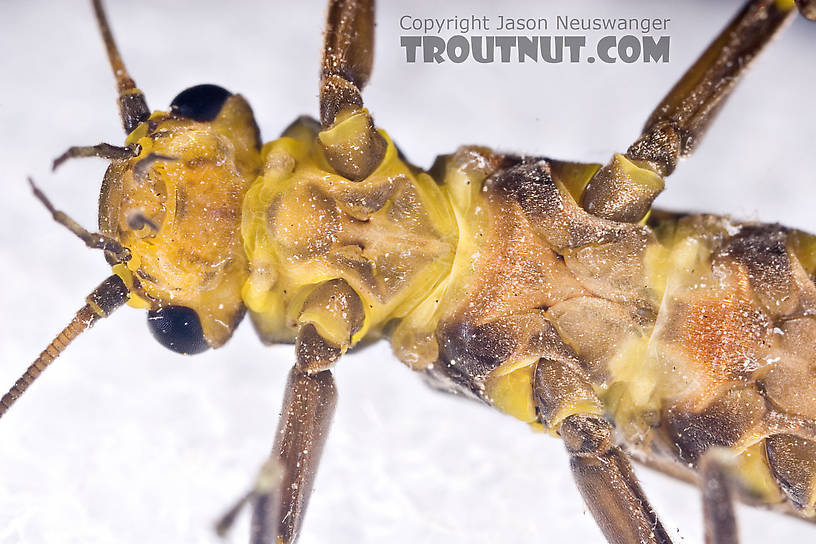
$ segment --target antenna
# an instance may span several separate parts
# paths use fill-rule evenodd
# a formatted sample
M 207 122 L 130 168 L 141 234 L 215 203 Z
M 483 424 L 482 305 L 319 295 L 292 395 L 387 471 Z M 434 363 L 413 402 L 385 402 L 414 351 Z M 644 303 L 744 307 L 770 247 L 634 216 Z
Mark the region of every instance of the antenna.
M 150 114 L 144 94 L 138 88 L 126 69 L 112 34 L 101 0 L 91 0 L 96 18 L 107 52 L 113 73 L 116 79 L 120 114 L 125 132 L 129 134 L 142 122 L 149 118 Z
M 128 289 L 118 276 L 112 275 L 99 285 L 86 299 L 86 303 L 77 313 L 65 329 L 59 333 L 9 390 L 0 400 L 0 419 L 12 405 L 77 336 L 94 325 L 96 321 L 107 316 L 128 300 Z

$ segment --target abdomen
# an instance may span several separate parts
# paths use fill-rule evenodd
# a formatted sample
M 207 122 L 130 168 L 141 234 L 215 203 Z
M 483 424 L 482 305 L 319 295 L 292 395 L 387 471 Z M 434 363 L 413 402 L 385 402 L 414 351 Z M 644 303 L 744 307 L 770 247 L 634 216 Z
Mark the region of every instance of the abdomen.
M 712 447 L 727 447 L 740 454 L 738 461 L 744 485 L 759 499 L 770 503 L 783 499 L 780 490 L 804 513 L 813 515 L 816 468 L 816 444 L 812 441 L 816 418 L 816 288 L 814 284 L 814 237 L 779 225 L 736 223 L 714 216 L 690 216 L 655 221 L 655 231 L 665 251 L 660 278 L 661 303 L 643 365 L 656 376 L 654 392 L 661 417 L 655 439 L 671 449 L 682 462 L 694 465 Z

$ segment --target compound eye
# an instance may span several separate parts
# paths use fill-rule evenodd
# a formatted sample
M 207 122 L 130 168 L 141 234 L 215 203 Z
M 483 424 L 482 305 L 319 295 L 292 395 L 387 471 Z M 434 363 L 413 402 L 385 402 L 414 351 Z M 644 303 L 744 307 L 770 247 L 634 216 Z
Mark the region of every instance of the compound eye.
M 164 347 L 181 354 L 197 354 L 207 350 L 209 346 L 205 339 L 200 319 L 195 311 L 185 306 L 169 306 L 156 310 L 151 310 L 148 314 L 148 324 L 153 335 Z
M 232 94 L 220 86 L 209 84 L 202 84 L 187 89 L 178 94 L 173 100 L 170 107 L 172 112 L 189 119 L 201 122 L 209 122 L 214 120 L 222 109 L 224 103 Z

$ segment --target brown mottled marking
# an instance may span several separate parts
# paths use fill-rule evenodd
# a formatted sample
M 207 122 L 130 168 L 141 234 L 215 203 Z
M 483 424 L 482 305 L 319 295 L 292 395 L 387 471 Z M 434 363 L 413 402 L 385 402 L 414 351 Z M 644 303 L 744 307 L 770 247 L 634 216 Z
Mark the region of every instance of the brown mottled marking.
M 813 515 L 816 504 L 816 442 L 789 435 L 774 435 L 766 438 L 766 448 L 769 464 L 782 489 L 794 504 L 809 515 Z
M 747 225 L 742 227 L 738 233 L 730 238 L 723 248 L 714 257 L 715 261 L 724 261 L 728 267 L 728 260 L 745 268 L 753 292 L 764 311 L 774 316 L 789 314 L 797 303 L 795 291 L 796 287 L 793 281 L 791 264 L 786 245 L 789 231 L 778 225 Z
M 709 404 L 700 412 L 686 405 L 678 405 L 667 407 L 662 416 L 664 428 L 670 443 L 675 445 L 678 457 L 687 463 L 696 463 L 705 451 L 715 446 L 726 447 L 736 446 L 745 438 L 749 438 L 754 430 L 762 431 L 762 422 L 767 410 L 764 398 L 757 390 L 751 387 L 740 389 L 732 389 L 728 390 Z

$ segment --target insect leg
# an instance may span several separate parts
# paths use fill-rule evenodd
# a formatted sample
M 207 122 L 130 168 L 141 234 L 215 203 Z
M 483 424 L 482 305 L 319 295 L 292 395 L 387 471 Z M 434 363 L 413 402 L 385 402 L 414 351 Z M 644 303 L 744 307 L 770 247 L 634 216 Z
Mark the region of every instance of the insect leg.
M 61 155 L 54 160 L 52 166 L 53 172 L 68 160 L 76 158 L 96 157 L 111 160 L 126 160 L 137 156 L 137 150 L 131 147 L 124 147 L 116 146 L 106 143 L 102 143 L 92 146 L 72 146 Z
M 283 469 L 282 480 L 279 487 L 257 495 L 253 507 L 251 543 L 258 544 L 292 543 L 296 540 L 308 502 L 320 459 L 336 404 L 336 387 L 331 371 L 327 370 L 314 374 L 308 374 L 296 365 L 289 375 L 277 437 L 273 452 Z
M 65 227 L 84 242 L 88 248 L 95 249 L 100 249 L 104 251 L 116 262 L 125 262 L 131 259 L 131 255 L 128 249 L 122 246 L 120 242 L 113 238 L 104 234 L 94 232 L 90 232 L 84 228 L 69 216 L 60 210 L 56 209 L 50 201 L 45 195 L 35 184 L 33 180 L 29 177 L 28 181 L 36 198 L 42 203 L 51 214 L 53 219 L 58 223 Z
M 308 502 L 320 459 L 336 404 L 336 392 L 334 379 L 330 370 L 351 342 L 352 337 L 362 326 L 364 315 L 362 304 L 357 294 L 344 280 L 333 280 L 316 287 L 306 300 L 299 318 L 299 328 L 296 344 L 297 363 L 290 373 L 275 445 L 272 457 L 276 459 L 283 472 L 281 485 L 257 496 L 253 510 L 253 544 L 291 543 L 296 540 Z
M 601 416 L 602 407 L 591 387 L 579 373 L 566 363 L 544 358 L 537 363 L 534 378 L 534 397 L 540 420 L 545 427 L 558 430 L 570 455 L 570 464 L 578 487 L 588 507 L 608 541 L 614 544 L 670 544 L 671 540 L 654 512 L 640 486 L 627 457 L 614 442 L 612 425 Z
M 600 217 L 619 221 L 636 222 L 643 218 L 664 186 L 663 178 L 673 172 L 680 158 L 691 154 L 751 62 L 796 12 L 793 2 L 782 2 L 774 0 L 750 0 L 741 11 L 709 46 L 660 103 L 645 124 L 642 134 L 629 148 L 625 154 L 616 154 L 609 163 L 596 173 L 583 194 L 582 205 L 586 210 Z
M 375 170 L 384 156 L 386 143 L 375 127 L 371 115 L 363 106 L 361 91 L 367 82 L 372 69 L 374 45 L 374 0 L 330 0 L 324 45 L 320 91 L 320 108 L 321 122 L 324 129 L 320 136 L 327 160 L 338 173 L 354 181 L 362 180 Z
M 711 449 L 700 459 L 700 469 L 704 517 L 705 539 L 706 544 L 738 544 L 738 531 L 734 509 L 735 496 L 734 481 L 729 472 L 727 453 L 719 449 Z

